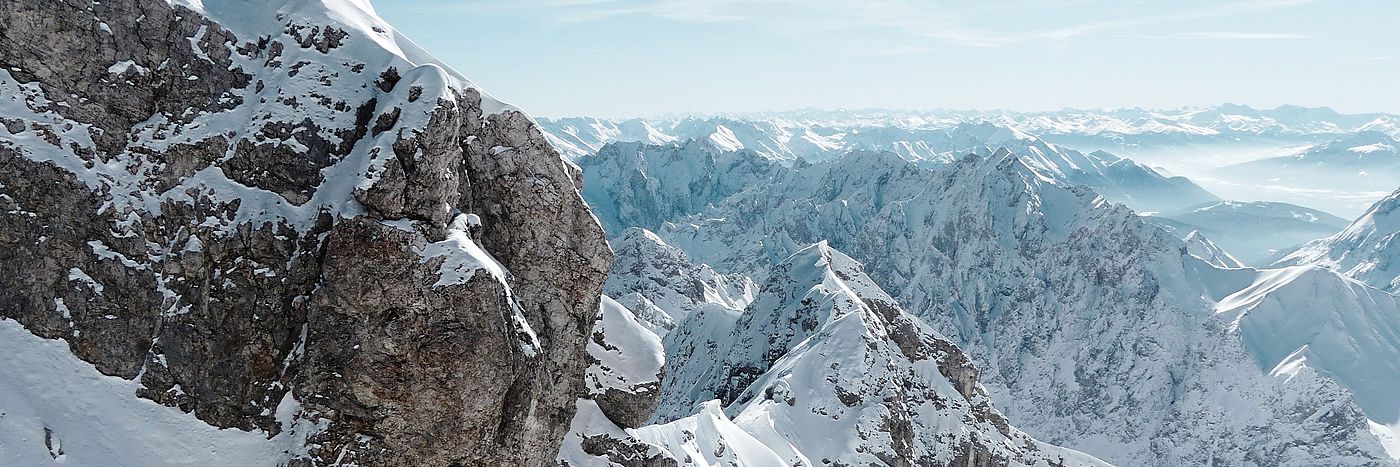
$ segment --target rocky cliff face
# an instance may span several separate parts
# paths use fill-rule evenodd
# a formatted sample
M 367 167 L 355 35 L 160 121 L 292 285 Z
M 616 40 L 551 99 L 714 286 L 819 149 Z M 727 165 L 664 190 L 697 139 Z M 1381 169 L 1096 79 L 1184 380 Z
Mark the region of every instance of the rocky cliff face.
M 139 396 L 184 410 L 212 425 L 281 435 L 298 420 L 315 422 L 293 463 L 316 465 L 340 461 L 369 465 L 549 464 L 570 422 L 588 358 L 585 349 L 611 255 L 599 227 L 579 196 L 580 173 L 551 149 L 528 116 L 493 99 L 401 38 L 360 0 L 223 5 L 143 0 L 65 2 L 3 0 L 0 8 L 0 216 L 0 269 L 24 272 L 0 276 L 0 316 L 17 321 L 39 336 L 67 340 L 73 353 L 106 374 L 140 381 Z

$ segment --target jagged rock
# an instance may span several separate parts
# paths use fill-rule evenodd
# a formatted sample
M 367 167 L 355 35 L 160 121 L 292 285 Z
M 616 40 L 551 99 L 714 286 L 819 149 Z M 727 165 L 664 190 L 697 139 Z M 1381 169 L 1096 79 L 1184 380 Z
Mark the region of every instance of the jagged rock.
M 106 374 L 141 381 L 140 396 L 177 407 L 217 427 L 264 431 L 272 438 L 299 419 L 321 426 L 286 457 L 291 464 L 430 465 L 549 465 L 570 423 L 588 360 L 586 345 L 611 255 L 600 228 L 578 195 L 581 174 L 549 147 L 528 116 L 489 97 L 406 41 L 386 49 L 388 25 L 358 3 L 336 1 L 239 4 L 129 0 L 67 2 L 0 0 L 0 111 L 7 135 L 0 148 L 0 268 L 21 273 L 0 276 L 0 313 L 41 336 L 68 340 L 73 353 Z M 76 451 L 120 447 L 65 443 L 69 457 L 93 455 Z
M 713 145 L 691 141 L 682 145 L 650 146 L 633 143 L 608 144 L 598 155 L 577 159 L 587 180 L 585 194 L 610 237 L 620 235 L 628 227 L 659 228 L 663 222 L 676 216 L 695 212 L 712 202 L 719 201 L 752 185 L 784 172 L 778 162 L 750 151 L 731 152 L 718 149 Z
M 743 309 L 753 298 L 758 288 L 749 278 L 738 275 L 724 275 L 703 264 L 694 264 L 683 251 L 667 244 L 654 233 L 643 228 L 629 228 L 610 241 L 617 258 L 613 265 L 603 290 L 615 295 L 659 336 L 663 336 L 688 314 L 698 307 L 711 304 L 733 309 Z
M 976 369 L 956 346 L 901 309 L 865 275 L 859 264 L 824 243 L 807 247 L 777 265 L 755 301 L 742 314 L 708 318 L 716 309 L 699 308 L 668 335 L 667 379 L 663 381 L 663 408 L 655 425 L 627 430 L 604 423 L 582 406 L 575 426 L 584 447 L 563 459 L 571 465 L 640 465 L 639 460 L 655 458 L 651 445 L 674 458 L 702 465 L 948 465 L 971 466 L 1012 465 L 1104 465 L 1092 457 L 1037 441 L 1012 427 L 992 406 L 986 391 L 978 384 Z

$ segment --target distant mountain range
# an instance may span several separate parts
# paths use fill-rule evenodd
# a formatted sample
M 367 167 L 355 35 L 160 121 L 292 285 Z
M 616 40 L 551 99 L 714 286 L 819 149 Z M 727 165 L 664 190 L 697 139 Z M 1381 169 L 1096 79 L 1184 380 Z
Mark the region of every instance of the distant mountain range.
M 1165 228 L 1184 239 L 1194 232 L 1201 234 L 1247 265 L 1266 266 L 1279 255 L 1308 241 L 1332 235 L 1345 227 L 1349 221 L 1324 212 L 1287 203 L 1222 201 L 1170 212 L 1158 213 L 1143 218 L 1148 222 Z
M 1215 173 L 1241 182 L 1281 185 L 1302 189 L 1326 190 L 1344 186 L 1357 190 L 1388 192 L 1400 184 L 1400 141 L 1395 134 L 1368 130 L 1340 136 L 1295 153 L 1232 165 L 1220 168 Z
M 990 158 L 998 151 L 1012 151 L 1038 171 L 1069 183 L 1092 187 L 1109 200 L 1144 211 L 1174 210 L 1221 200 L 1184 177 L 1168 176 L 1136 162 L 1102 151 L 1087 153 L 1053 144 L 1022 132 L 989 123 L 959 123 L 945 129 L 913 131 L 889 127 L 868 128 L 832 135 L 818 141 L 810 128 L 800 137 L 774 123 L 716 120 L 703 127 L 709 136 L 692 135 L 684 139 L 656 137 L 655 128 L 639 121 L 644 133 L 664 143 L 603 143 L 598 149 L 582 153 L 577 163 L 588 167 L 593 161 L 588 154 L 628 152 L 621 160 L 640 161 L 642 149 L 671 153 L 656 163 L 650 170 L 669 171 L 680 169 L 696 182 L 670 198 L 683 203 L 707 203 L 747 185 L 745 181 L 724 175 L 735 167 L 769 166 L 767 170 L 796 161 L 818 161 L 858 153 L 888 152 L 922 167 L 940 168 L 970 153 Z M 614 199 L 609 205 L 595 206 L 606 227 L 616 232 L 620 225 L 609 225 L 614 210 L 683 209 L 685 205 L 649 205 Z M 692 164 L 701 164 L 711 170 L 693 171 Z M 595 171 L 585 171 L 587 177 L 604 176 Z M 585 191 L 598 190 L 602 187 L 585 184 Z M 699 128 L 698 121 L 688 120 L 689 128 Z M 679 166 L 665 161 L 687 161 Z M 614 179 L 606 183 L 632 182 Z M 656 225 L 639 224 L 653 229 Z
M 1040 137 L 1054 143 L 1083 148 L 1131 148 L 1146 145 L 1170 145 L 1197 142 L 1232 141 L 1241 138 L 1271 138 L 1308 142 L 1364 131 L 1400 136 L 1400 115 L 1380 113 L 1344 114 L 1325 107 L 1282 106 L 1272 109 L 1257 109 L 1244 105 L 1226 104 L 1218 106 L 1154 110 L 1135 108 L 1085 110 L 1070 109 L 1039 112 L 987 111 L 814 110 L 624 119 L 602 119 L 579 117 L 538 120 L 553 142 L 565 155 L 576 156 L 595 151 L 608 141 L 637 141 L 655 144 L 712 137 L 726 149 L 748 148 L 764 152 L 801 154 L 813 158 L 817 152 L 835 154 L 842 149 L 875 149 L 878 142 L 910 142 L 887 148 L 906 156 L 925 153 L 921 141 L 938 146 L 944 135 L 930 130 L 945 130 L 964 123 L 989 123 Z
M 615 120 L 580 117 L 538 120 L 546 138 L 568 157 L 576 158 L 595 153 L 611 142 L 636 142 L 660 145 L 697 141 L 721 151 L 747 150 L 778 161 L 834 159 L 854 150 L 889 151 L 925 167 L 939 167 L 968 153 L 988 154 L 1004 147 L 1026 157 L 1029 164 L 1044 158 L 1046 172 L 1060 173 L 1062 181 L 1093 187 L 1111 201 L 1122 202 L 1139 211 L 1173 211 L 1220 200 L 1283 201 L 1352 216 L 1394 188 L 1392 180 L 1400 180 L 1394 141 L 1400 137 L 1400 116 L 1389 114 L 1342 114 L 1330 109 L 1289 106 L 1267 109 L 1228 105 L 1161 110 L 1128 109 L 1051 111 L 1047 112 L 858 110 L 854 111 L 804 111 L 626 119 Z M 1305 165 L 1313 170 L 1291 170 Z

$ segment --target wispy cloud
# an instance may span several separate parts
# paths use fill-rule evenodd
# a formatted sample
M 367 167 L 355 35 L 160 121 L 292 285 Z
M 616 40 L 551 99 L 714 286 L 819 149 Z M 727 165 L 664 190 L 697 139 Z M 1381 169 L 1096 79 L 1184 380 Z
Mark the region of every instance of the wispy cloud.
M 632 15 L 648 16 L 673 21 L 695 23 L 743 22 L 778 33 L 811 38 L 833 33 L 874 30 L 907 39 L 969 47 L 1002 47 L 1032 42 L 1061 41 L 1103 33 L 1170 23 L 1190 23 L 1197 20 L 1260 13 L 1314 3 L 1325 0 L 1236 0 L 1205 6 L 1163 11 L 1142 11 L 1135 14 L 1122 14 L 1118 16 L 1032 29 L 1006 26 L 1008 18 L 1028 16 L 1025 10 L 1035 10 L 1035 17 L 1054 18 L 1086 17 L 1085 11 L 1098 12 L 1109 9 L 1100 4 L 1119 6 L 1119 2 L 1099 0 L 1069 0 L 980 4 L 937 3 L 920 0 L 515 0 L 507 2 L 480 0 L 468 0 L 467 5 L 476 8 L 505 9 L 539 11 L 560 24 L 579 24 Z M 1151 37 L 1189 39 L 1234 40 L 1302 39 L 1306 35 L 1279 33 L 1212 31 L 1177 33 Z M 917 45 L 902 43 L 900 49 L 921 50 Z M 999 25 L 1005 30 L 993 29 Z
M 1156 39 L 1186 39 L 1209 40 L 1281 40 L 1304 39 L 1312 38 L 1314 36 L 1308 35 L 1285 33 L 1256 32 L 1219 31 L 1204 31 L 1200 32 L 1187 32 L 1164 35 L 1145 35 L 1136 37 Z

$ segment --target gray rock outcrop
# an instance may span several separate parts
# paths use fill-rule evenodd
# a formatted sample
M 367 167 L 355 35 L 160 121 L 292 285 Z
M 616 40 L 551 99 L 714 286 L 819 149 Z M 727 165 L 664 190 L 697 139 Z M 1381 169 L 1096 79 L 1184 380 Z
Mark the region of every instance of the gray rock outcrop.
M 215 426 L 279 434 L 292 425 L 286 414 L 321 426 L 288 461 L 295 465 L 549 465 L 571 421 L 588 361 L 586 346 L 611 256 L 601 229 L 579 196 L 580 173 L 551 148 L 527 115 L 493 100 L 404 41 L 400 52 L 380 45 L 398 39 L 382 19 L 338 2 L 208 6 L 198 11 L 161 0 L 78 1 L 0 0 L 0 219 L 0 282 L 0 317 L 16 320 L 38 336 L 68 340 L 73 352 L 103 373 L 142 382 L 139 396 L 180 408 Z

